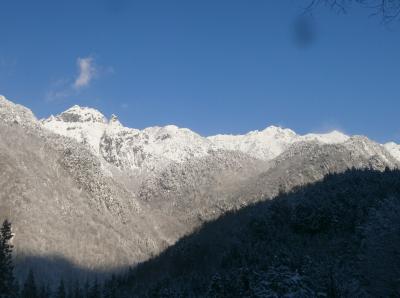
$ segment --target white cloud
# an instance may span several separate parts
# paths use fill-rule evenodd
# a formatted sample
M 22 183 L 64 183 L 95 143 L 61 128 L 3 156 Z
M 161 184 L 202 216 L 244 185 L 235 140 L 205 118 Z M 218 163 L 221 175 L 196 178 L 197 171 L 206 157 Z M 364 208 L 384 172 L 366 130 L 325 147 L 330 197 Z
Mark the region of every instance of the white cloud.
M 78 76 L 77 77 L 74 82 L 73 87 L 77 89 L 79 89 L 88 86 L 93 78 L 96 74 L 96 68 L 94 64 L 94 61 L 92 57 L 87 57 L 85 58 L 78 58 L 77 63 L 79 70 Z
M 46 92 L 44 96 L 45 101 L 50 102 L 60 101 L 75 96 L 79 94 L 83 88 L 88 87 L 93 80 L 102 77 L 106 75 L 111 75 L 115 72 L 111 66 L 105 67 L 97 64 L 92 56 L 88 56 L 83 58 L 77 58 L 76 62 L 78 69 L 78 73 L 74 76 L 67 77 L 55 80 L 56 81 L 51 82 L 49 88 Z M 1 58 L 0 60 L 0 66 L 1 64 Z

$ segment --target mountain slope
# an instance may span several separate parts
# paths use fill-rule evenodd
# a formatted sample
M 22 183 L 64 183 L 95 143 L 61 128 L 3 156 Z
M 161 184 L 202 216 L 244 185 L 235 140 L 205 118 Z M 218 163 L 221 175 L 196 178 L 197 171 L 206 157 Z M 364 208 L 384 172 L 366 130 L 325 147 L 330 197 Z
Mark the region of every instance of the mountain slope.
M 323 179 L 326 175 L 334 173 L 341 173 L 351 168 L 362 169 L 370 169 L 383 171 L 386 168 L 392 169 L 399 168 L 400 163 L 385 150 L 382 146 L 363 137 L 356 136 L 349 138 L 346 142 L 339 144 L 320 144 L 316 142 L 301 142 L 293 144 L 283 153 L 276 158 L 270 161 L 270 166 L 268 170 L 248 182 L 236 195 L 231 201 L 246 202 L 251 202 L 267 198 L 272 198 L 276 196 L 280 193 L 289 191 L 294 187 L 316 182 Z
M 400 171 L 349 170 L 341 174 L 328 175 L 322 181 L 295 189 L 288 194 L 282 194 L 274 200 L 261 202 L 225 215 L 205 225 L 193 234 L 183 238 L 159 256 L 140 265 L 134 270 L 121 278 L 121 297 L 208 297 L 391 297 L 399 296 L 398 280 L 400 261 L 398 254 L 400 223 L 398 215 L 400 211 Z
M 13 114 L 6 111 L 10 106 L 13 112 L 17 107 L 9 103 L 1 105 L 1 115 L 8 115 L 6 121 L 0 122 L 0 166 L 1 170 L 0 193 L 0 218 L 9 218 L 13 223 L 14 240 L 18 275 L 22 277 L 29 267 L 25 262 L 33 256 L 47 258 L 62 257 L 79 267 L 94 270 L 107 271 L 120 268 L 134 260 L 143 260 L 165 248 L 169 243 L 168 236 L 161 235 L 155 228 L 150 214 L 124 186 L 105 174 L 98 159 L 82 145 L 72 140 L 42 130 L 38 122 L 31 126 L 30 119 L 21 126 L 21 121 L 16 122 L 12 117 L 23 118 L 18 114 Z M 42 268 L 45 272 L 37 272 L 44 278 L 52 277 L 57 280 L 62 270 L 55 265 L 51 268 Z M 160 215 L 156 220 L 161 224 L 170 222 Z M 64 272 L 66 276 L 71 276 L 72 272 Z M 38 270 L 42 270 L 36 264 L 32 264 Z
M 13 221 L 18 272 L 25 272 L 31 259 L 62 259 L 87 272 L 102 272 L 121 269 L 156 255 L 206 222 L 233 210 L 238 210 L 252 203 L 272 199 L 282 192 L 320 180 L 330 173 L 340 173 L 350 168 L 382 170 L 399 166 L 398 162 L 383 146 L 363 137 L 349 137 L 340 133 L 297 135 L 291 130 L 274 127 L 242 136 L 231 137 L 221 136 L 205 138 L 189 130 L 174 126 L 152 127 L 141 130 L 124 127 L 114 115 L 109 121 L 97 110 L 75 106 L 57 116 L 39 122 L 30 110 L 0 97 L 0 163 L 2 180 L 0 184 L 0 219 L 8 217 Z M 46 261 L 46 268 L 39 273 L 57 279 L 61 273 L 57 265 Z M 30 263 L 37 271 L 40 266 Z M 69 271 L 66 276 L 75 275 Z
M 352 168 L 381 170 L 399 168 L 399 162 L 390 155 L 382 146 L 363 137 L 353 137 L 341 144 L 321 144 L 317 142 L 297 142 L 292 145 L 283 153 L 274 159 L 267 161 L 256 159 L 236 151 L 222 152 L 212 152 L 207 156 L 184 163 L 175 163 L 168 166 L 162 171 L 144 180 L 140 187 L 139 199 L 148 202 L 153 208 L 163 210 L 164 214 L 169 214 L 176 218 L 181 218 L 188 222 L 200 222 L 217 217 L 225 212 L 238 209 L 251 203 L 267 199 L 272 199 L 280 193 L 289 191 L 293 188 L 322 180 L 327 174 L 340 173 Z
M 174 163 L 169 165 L 162 171 L 145 179 L 140 186 L 139 199 L 147 202 L 150 206 L 184 222 L 189 226 L 195 227 L 205 221 L 220 215 L 225 211 L 229 209 L 229 201 L 233 194 L 237 193 L 248 181 L 256 177 L 268 168 L 268 162 L 253 158 L 240 152 L 230 151 L 215 151 L 204 157 L 196 158 L 184 163 Z

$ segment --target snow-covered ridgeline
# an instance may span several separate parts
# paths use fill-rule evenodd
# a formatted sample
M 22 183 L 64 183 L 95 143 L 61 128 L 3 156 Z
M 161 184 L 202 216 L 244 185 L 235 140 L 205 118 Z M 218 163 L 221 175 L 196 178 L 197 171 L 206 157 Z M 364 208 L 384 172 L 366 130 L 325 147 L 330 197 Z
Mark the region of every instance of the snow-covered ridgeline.
M 337 131 L 325 134 L 316 134 L 298 135 L 292 130 L 275 126 L 271 126 L 261 131 L 253 131 L 243 135 L 220 135 L 204 137 L 186 128 L 179 128 L 173 125 L 162 127 L 151 127 L 141 130 L 123 127 L 114 114 L 109 121 L 97 110 L 85 107 L 74 106 L 60 114 L 41 121 L 46 128 L 52 131 L 75 139 L 88 145 L 94 153 L 101 156 L 107 161 L 121 168 L 144 168 L 152 170 L 171 162 L 182 162 L 194 157 L 201 157 L 207 155 L 210 150 L 231 150 L 243 152 L 253 157 L 265 160 L 270 160 L 278 155 L 295 142 L 307 141 L 315 141 L 323 143 L 336 143 L 345 142 L 349 137 Z
M 171 162 L 182 162 L 194 157 L 200 157 L 206 155 L 212 145 L 210 141 L 188 129 L 180 128 L 173 125 L 169 125 L 164 127 L 151 127 L 141 130 L 123 127 L 114 114 L 109 121 L 98 111 L 90 108 L 74 106 L 59 115 L 50 117 L 41 121 L 44 127 L 56 133 L 73 138 L 89 146 L 92 152 L 103 157 L 106 161 L 115 165 L 123 169 L 140 169 L 153 170 L 163 166 Z
M 304 135 L 296 134 L 293 130 L 275 126 L 270 126 L 260 131 L 252 131 L 243 135 L 219 135 L 204 137 L 188 129 L 170 125 L 162 127 L 150 127 L 142 130 L 125 127 L 121 124 L 116 116 L 112 115 L 109 120 L 100 112 L 95 109 L 76 105 L 56 116 L 51 116 L 40 121 L 43 127 L 58 134 L 72 138 L 87 145 L 92 152 L 107 162 L 123 169 L 155 170 L 163 167 L 171 162 L 183 162 L 195 157 L 206 156 L 210 151 L 221 150 L 228 150 L 239 151 L 259 159 L 268 160 L 276 157 L 292 145 L 301 142 L 317 142 L 323 144 L 333 144 L 344 143 L 350 140 L 350 137 L 338 131 L 333 131 L 329 133 L 319 134 L 312 133 Z M 1 111 L 7 108 L 8 112 L 2 114 L 15 118 L 17 123 L 21 118 L 28 119 L 30 124 L 37 122 L 30 110 L 24 107 L 15 104 L 0 96 L 0 117 Z M 400 146 L 392 142 L 382 146 L 398 160 L 400 160 Z

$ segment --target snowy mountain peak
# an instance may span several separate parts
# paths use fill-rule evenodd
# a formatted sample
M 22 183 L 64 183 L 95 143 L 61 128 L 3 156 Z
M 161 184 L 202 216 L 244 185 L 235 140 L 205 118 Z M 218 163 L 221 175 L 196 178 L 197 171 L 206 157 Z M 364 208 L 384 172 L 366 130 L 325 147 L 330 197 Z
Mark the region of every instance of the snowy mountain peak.
M 256 135 L 267 137 L 283 138 L 288 137 L 290 138 L 296 136 L 296 134 L 293 130 L 279 126 L 271 125 L 260 131 L 258 130 L 251 131 L 246 134 L 246 136 L 258 136 Z
M 296 138 L 297 134 L 292 130 L 291 129 L 274 126 L 269 126 L 261 132 L 264 136 L 267 136 L 273 138 L 277 140 L 281 140 L 285 141 L 285 142 L 293 139 Z
M 240 151 L 250 155 L 250 156 L 261 159 L 266 160 L 272 159 L 281 153 L 291 144 L 296 140 L 297 136 L 295 132 L 289 129 L 276 126 L 270 126 L 261 131 L 255 130 L 243 135 L 219 135 L 207 137 L 213 143 L 216 148 L 225 150 Z
M 304 141 L 317 141 L 323 143 L 329 144 L 342 143 L 348 140 L 349 136 L 339 131 L 335 130 L 328 133 L 317 134 L 315 133 L 310 133 L 303 136 L 302 137 Z
M 101 123 L 105 123 L 108 121 L 107 120 L 104 115 L 97 110 L 92 108 L 86 107 L 81 107 L 77 105 L 72 106 L 72 107 L 58 115 L 56 117 L 58 120 L 66 122 L 84 122 Z
M 296 135 L 296 134 L 293 130 L 286 128 L 285 128 L 278 126 L 271 125 L 271 126 L 266 127 L 265 129 L 261 131 L 264 134 L 274 135 L 283 136 L 288 136 L 292 137 Z
M 339 131 L 335 130 L 328 133 L 312 133 L 303 135 L 297 134 L 292 130 L 278 126 L 269 126 L 262 130 L 257 130 L 241 135 L 219 135 L 204 137 L 189 129 L 178 127 L 174 125 L 148 127 L 142 130 L 125 127 L 119 122 L 117 116 L 113 115 L 109 121 L 98 111 L 94 109 L 75 105 L 59 115 L 50 117 L 42 122 L 45 127 L 56 133 L 73 138 L 79 142 L 87 144 L 90 149 L 104 161 L 125 170 L 152 170 L 160 169 L 172 162 L 183 162 L 196 157 L 203 157 L 216 150 L 238 151 L 260 160 L 270 160 L 276 157 L 293 145 L 305 142 L 316 142 L 322 144 L 338 144 L 348 142 L 347 146 L 353 150 L 359 147 L 367 155 L 381 154 L 379 146 L 371 145 L 360 137 L 350 137 Z M 389 144 L 384 146 L 395 158 L 400 159 L 400 146 Z

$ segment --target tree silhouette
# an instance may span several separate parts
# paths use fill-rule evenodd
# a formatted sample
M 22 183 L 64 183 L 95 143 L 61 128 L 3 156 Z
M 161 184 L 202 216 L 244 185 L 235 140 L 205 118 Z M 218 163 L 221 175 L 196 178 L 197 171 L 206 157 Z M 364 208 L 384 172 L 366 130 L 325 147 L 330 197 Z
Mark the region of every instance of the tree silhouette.
M 306 7 L 306 11 L 309 12 L 320 6 L 326 6 L 341 13 L 346 13 L 349 7 L 353 2 L 364 8 L 371 10 L 371 14 L 376 16 L 380 16 L 383 22 L 387 23 L 399 18 L 400 16 L 400 0 L 311 0 Z
M 54 297 L 59 298 L 66 298 L 66 293 L 64 281 L 62 278 L 60 281 L 60 283 L 58 287 L 56 292 L 56 296 Z
M 40 286 L 39 297 L 42 298 L 50 298 L 51 296 L 51 291 L 49 285 L 42 284 L 41 288 Z
M 83 289 L 83 297 L 85 298 L 89 298 L 90 288 L 89 281 L 90 280 L 86 279 Z
M 116 298 L 117 296 L 118 282 L 115 275 L 113 274 L 110 280 L 106 281 L 104 284 L 103 297 L 106 298 Z
M 100 285 L 99 284 L 97 278 L 96 278 L 94 282 L 92 287 L 90 288 L 89 295 L 90 298 L 97 298 L 101 297 Z
M 74 287 L 73 294 L 73 298 L 82 298 L 84 297 L 82 291 L 80 287 L 79 281 L 76 281 Z
M 38 298 L 38 293 L 35 281 L 34 274 L 32 270 L 30 270 L 27 277 L 26 281 L 25 281 L 21 295 L 22 298 Z
M 10 242 L 13 236 L 11 229 L 11 223 L 7 220 L 5 220 L 2 225 L 0 232 L 0 297 L 14 297 L 16 294 L 16 289 L 13 272 L 12 253 L 13 246 Z

